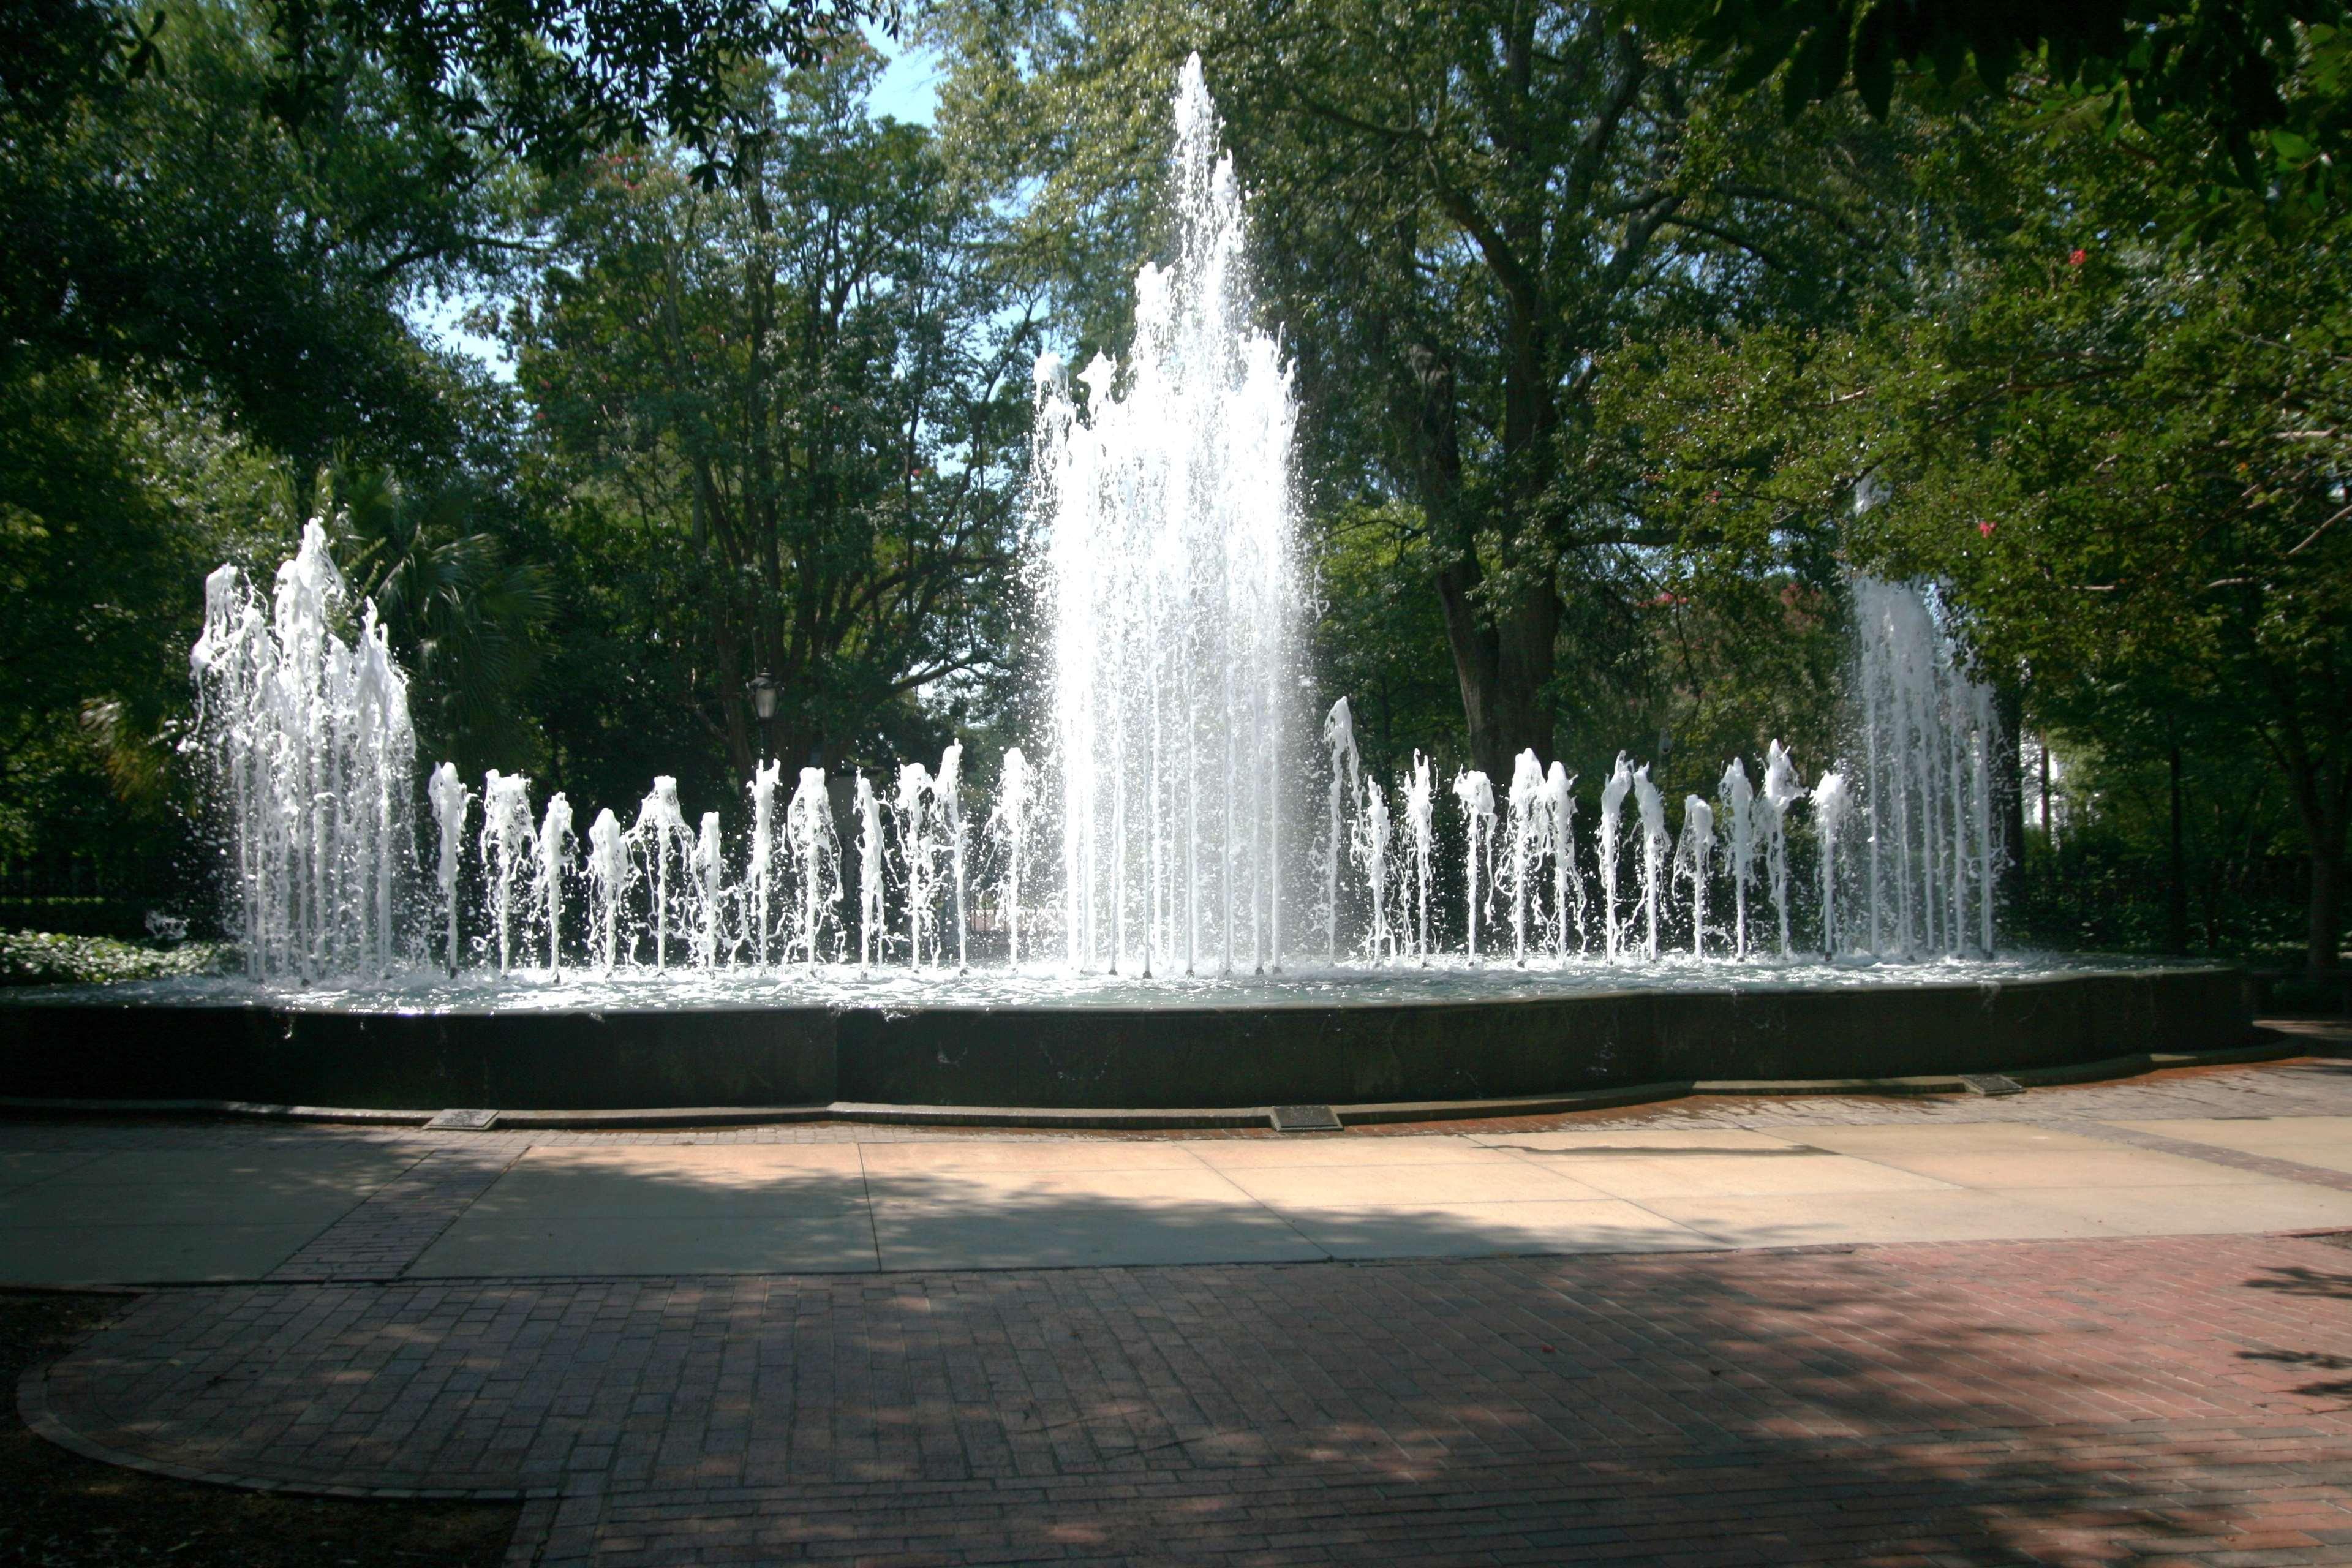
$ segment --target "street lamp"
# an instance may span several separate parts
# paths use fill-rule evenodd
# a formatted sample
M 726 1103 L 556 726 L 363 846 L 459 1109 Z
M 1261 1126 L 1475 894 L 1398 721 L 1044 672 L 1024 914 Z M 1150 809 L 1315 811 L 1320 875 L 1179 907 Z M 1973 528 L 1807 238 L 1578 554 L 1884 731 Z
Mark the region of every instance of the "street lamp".
M 779 691 L 777 685 L 765 670 L 761 670 L 751 679 L 749 689 L 761 731 L 762 756 L 765 754 L 769 724 L 774 715 Z

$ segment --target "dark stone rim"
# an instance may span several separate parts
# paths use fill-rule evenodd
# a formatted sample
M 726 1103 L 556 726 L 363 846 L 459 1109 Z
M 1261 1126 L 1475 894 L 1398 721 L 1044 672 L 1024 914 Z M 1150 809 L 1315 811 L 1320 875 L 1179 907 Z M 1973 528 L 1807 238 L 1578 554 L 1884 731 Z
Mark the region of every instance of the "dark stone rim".
M 26 997 L 0 1006 L 0 1097 L 32 1100 L 217 1100 L 376 1109 L 466 1105 L 522 1110 L 874 1104 L 1138 1109 L 1507 1100 L 1672 1081 L 1872 1079 L 2060 1068 L 2153 1050 L 2203 1051 L 2243 1045 L 2251 1024 L 2243 974 L 2232 967 L 2080 971 L 2004 982 L 1584 992 L 1552 996 L 1356 1004 L 1301 1000 L 1260 1005 L 618 1008 L 592 1012 L 328 1012 L 241 1002 L 168 1004 Z

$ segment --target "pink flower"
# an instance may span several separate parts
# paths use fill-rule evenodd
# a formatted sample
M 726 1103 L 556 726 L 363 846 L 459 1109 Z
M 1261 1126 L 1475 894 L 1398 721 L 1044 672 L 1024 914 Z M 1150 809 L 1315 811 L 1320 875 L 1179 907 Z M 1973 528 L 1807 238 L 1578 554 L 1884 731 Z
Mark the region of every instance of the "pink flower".
M 2079 267 L 2084 264 L 2087 258 L 2087 252 L 2084 248 L 2077 247 L 2071 251 L 2068 259 L 2068 264 L 2072 267 Z
M 1993 521 L 1984 521 L 1978 523 L 1977 527 L 1980 537 L 1989 538 L 1993 534 L 1996 525 Z

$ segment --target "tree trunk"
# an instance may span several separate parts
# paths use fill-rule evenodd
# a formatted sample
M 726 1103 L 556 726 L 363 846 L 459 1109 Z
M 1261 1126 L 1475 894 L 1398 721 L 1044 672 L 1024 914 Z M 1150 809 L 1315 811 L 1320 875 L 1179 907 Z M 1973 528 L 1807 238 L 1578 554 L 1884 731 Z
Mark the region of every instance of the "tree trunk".
M 1434 576 L 1463 705 L 1472 763 L 1500 787 L 1507 783 L 1516 752 L 1531 747 L 1548 763 L 1553 754 L 1554 726 L 1546 691 L 1553 675 L 1559 608 L 1549 584 L 1501 607 L 1479 602 L 1486 575 L 1477 557 L 1473 521 L 1465 515 L 1460 495 L 1460 455 L 1453 365 L 1441 351 L 1416 344 L 1406 353 L 1419 400 L 1412 419 L 1417 485 L 1438 563 Z
M 2311 890 L 2308 912 L 2308 965 L 2314 975 L 2332 974 L 2339 968 L 2342 909 L 2343 856 L 2339 847 L 2333 853 L 2315 847 L 2310 855 Z

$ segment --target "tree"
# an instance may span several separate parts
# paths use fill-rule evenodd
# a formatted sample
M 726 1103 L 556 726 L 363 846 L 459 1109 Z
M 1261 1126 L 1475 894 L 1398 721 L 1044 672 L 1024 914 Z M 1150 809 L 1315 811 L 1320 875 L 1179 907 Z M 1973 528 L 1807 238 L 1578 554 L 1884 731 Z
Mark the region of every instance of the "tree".
M 2144 147 L 2119 160 L 2102 143 L 2016 134 L 1988 145 L 2033 174 L 2011 188 L 2044 193 L 2008 235 L 1982 237 L 1947 277 L 1928 310 L 1876 313 L 1848 332 L 1758 331 L 1736 341 L 1692 335 L 1649 346 L 1647 372 L 1626 366 L 1617 384 L 1651 415 L 1622 409 L 1654 477 L 1637 504 L 1659 518 L 1724 509 L 1756 532 L 1837 530 L 1849 561 L 1892 575 L 1936 577 L 1987 670 L 2023 673 L 2032 712 L 2121 758 L 2165 759 L 2181 744 L 2271 771 L 2293 803 L 2308 862 L 2307 958 L 2315 969 L 2338 963 L 2347 810 L 2352 805 L 2352 552 L 2344 480 L 2352 464 L 2352 309 L 2344 222 L 2308 227 L 2285 246 L 2253 229 L 2183 250 L 2158 242 L 2172 216 L 2194 200 L 2193 179 Z M 1859 486 L 1883 498 L 1853 516 Z
M 829 65 L 751 82 L 725 184 L 702 190 L 680 150 L 617 155 L 567 189 L 553 216 L 558 261 L 512 320 L 523 384 L 542 420 L 548 474 L 583 515 L 572 527 L 619 545 L 625 532 L 647 596 L 628 608 L 647 626 L 672 629 L 668 700 L 723 749 L 739 779 L 771 745 L 788 760 L 834 761 L 928 729 L 916 700 L 947 695 L 1010 641 L 1014 504 L 1010 477 L 1023 458 L 1028 404 L 1024 330 L 995 319 L 1007 301 L 984 266 L 985 210 L 947 175 L 926 130 L 865 116 L 873 57 L 852 49 Z M 756 733 L 746 688 L 762 671 L 784 690 L 772 735 Z
M 946 132 L 974 163 L 1013 152 L 1019 174 L 1040 181 L 1028 227 L 1040 269 L 1087 275 L 1066 294 L 1082 336 L 1108 340 L 1109 285 L 1149 252 L 1146 211 L 1158 147 L 1152 119 L 1185 52 L 1200 47 L 1244 180 L 1258 203 L 1263 292 L 1297 352 L 1312 480 L 1324 502 L 1402 518 L 1440 605 L 1475 762 L 1503 776 L 1520 748 L 1555 754 L 1561 651 L 1580 629 L 1624 631 L 1633 617 L 1587 613 L 1596 598 L 1629 606 L 1652 595 L 1649 552 L 1670 542 L 1617 506 L 1614 482 L 1592 472 L 1592 403 L 1608 354 L 1626 337 L 1796 307 L 1828 310 L 1874 258 L 1864 213 L 1894 174 L 1888 136 L 1817 118 L 1794 134 L 1715 95 L 1685 61 L 1651 47 L 1622 9 L 1588 5 L 1391 7 L 1345 0 L 1209 9 L 1181 4 L 948 7 L 939 25 L 959 60 L 942 100 Z
M 1939 95 L 2008 89 L 2021 79 L 2036 93 L 2078 98 L 2148 132 L 2186 131 L 2249 187 L 2283 176 L 2288 185 L 2323 193 L 2352 129 L 2344 73 L 2352 58 L 2343 0 L 2104 0 L 2063 6 L 1989 5 L 1972 0 L 1661 0 L 1653 8 L 1659 22 L 1731 58 L 1727 89 L 1739 92 L 1776 78 L 1788 112 L 1835 99 L 1850 86 L 1874 116 L 1885 118 L 1901 72 L 1930 76 Z

